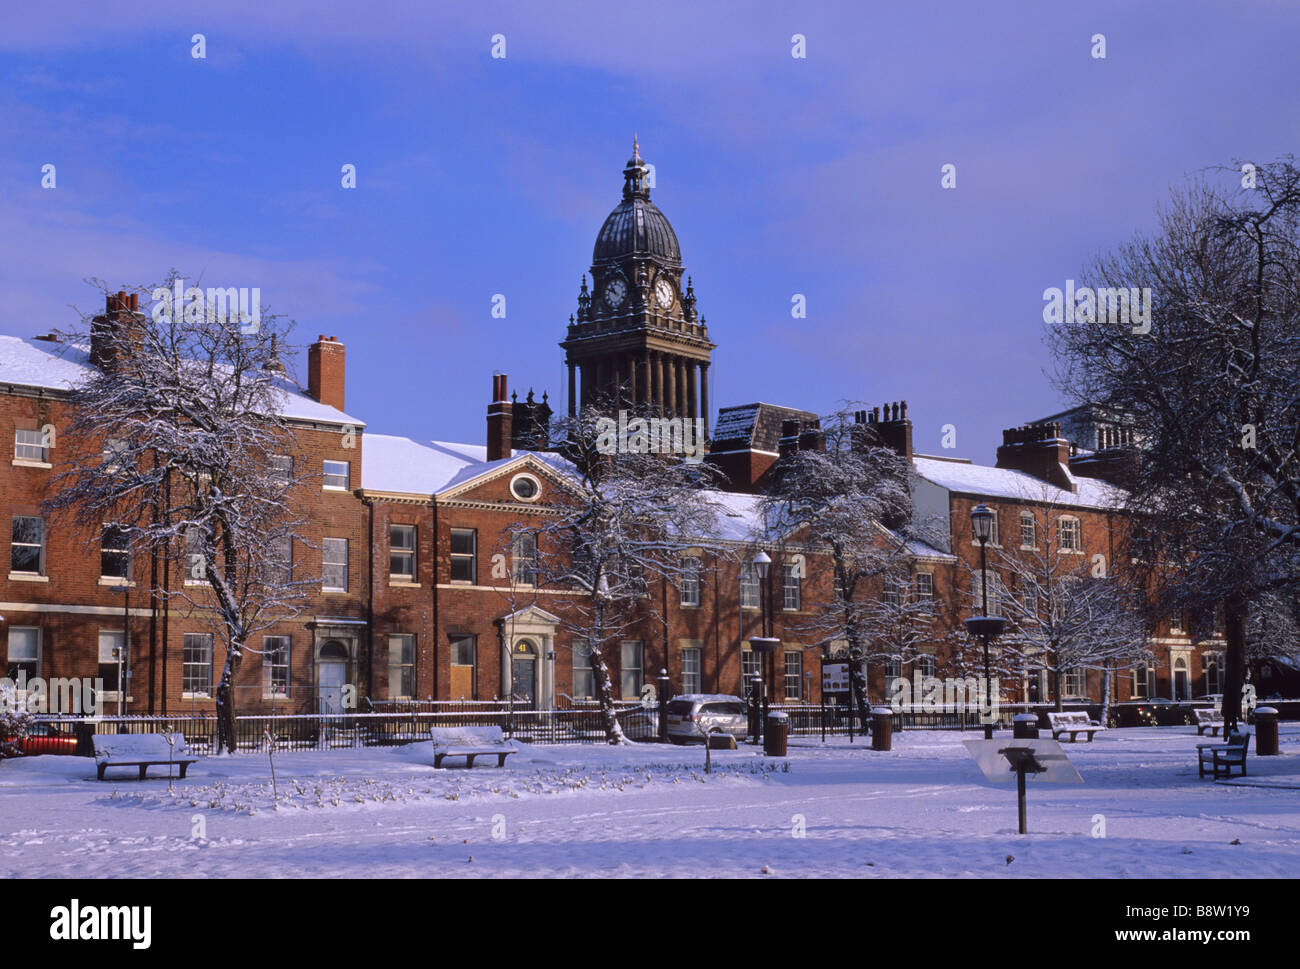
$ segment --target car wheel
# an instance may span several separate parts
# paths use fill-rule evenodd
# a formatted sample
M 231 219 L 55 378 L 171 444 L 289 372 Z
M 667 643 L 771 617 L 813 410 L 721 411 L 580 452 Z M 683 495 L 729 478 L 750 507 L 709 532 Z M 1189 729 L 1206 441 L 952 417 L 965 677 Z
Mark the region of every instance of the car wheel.
M 1118 728 L 1120 725 L 1120 721 L 1118 715 L 1112 713 L 1107 720 L 1107 724 L 1109 728 Z

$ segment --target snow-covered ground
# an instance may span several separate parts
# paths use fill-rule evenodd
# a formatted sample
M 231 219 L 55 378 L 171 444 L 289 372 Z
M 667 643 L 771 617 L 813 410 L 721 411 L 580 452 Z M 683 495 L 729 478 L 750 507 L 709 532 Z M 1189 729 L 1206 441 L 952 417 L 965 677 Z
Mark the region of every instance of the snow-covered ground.
M 491 763 L 434 770 L 429 746 L 276 755 L 280 806 L 273 810 L 268 759 L 263 753 L 204 759 L 192 766 L 187 781 L 137 780 L 129 769 L 101 784 L 89 759 L 45 756 L 0 763 L 0 876 L 374 876 L 978 876 L 1300 876 L 1300 724 L 1282 724 L 1282 757 L 1248 757 L 1249 778 L 1223 783 L 1197 777 L 1194 728 L 1111 729 L 1089 744 L 1063 745 L 1086 781 L 1073 786 L 1029 782 L 1029 836 L 1017 835 L 1014 784 L 987 783 L 961 743 L 975 733 L 916 731 L 896 734 L 892 752 L 874 752 L 861 742 L 794 737 L 788 759 L 768 759 L 748 749 L 714 754 L 715 774 L 705 777 L 700 747 L 528 747 L 500 770 Z

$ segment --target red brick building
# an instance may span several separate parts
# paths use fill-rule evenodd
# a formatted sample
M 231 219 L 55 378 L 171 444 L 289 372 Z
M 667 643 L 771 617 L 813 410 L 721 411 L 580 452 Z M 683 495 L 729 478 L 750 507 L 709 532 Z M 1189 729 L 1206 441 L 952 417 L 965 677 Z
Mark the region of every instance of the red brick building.
M 294 462 L 322 482 L 300 498 L 310 524 L 294 563 L 322 580 L 303 615 L 259 637 L 237 678 L 237 703 L 243 712 L 340 710 L 348 700 L 493 700 L 512 694 L 537 707 L 564 705 L 591 697 L 590 666 L 557 621 L 563 590 L 518 591 L 527 556 L 511 543 L 511 526 L 543 514 L 566 480 L 566 462 L 545 450 L 549 403 L 508 398 L 505 376 L 494 377 L 484 445 L 421 441 L 374 433 L 346 410 L 346 349 L 341 341 L 323 336 L 308 348 L 308 387 L 285 383 L 284 417 L 294 430 Z M 167 562 L 133 555 L 106 534 L 86 535 L 42 516 L 41 503 L 62 460 L 58 431 L 68 425 L 67 393 L 95 364 L 86 350 L 48 338 L 0 337 L 0 440 L 14 443 L 10 458 L 0 462 L 0 524 L 11 537 L 8 567 L 0 572 L 0 641 L 10 676 L 103 678 L 105 708 L 136 713 L 209 712 L 225 656 L 201 620 L 168 609 L 158 592 L 185 580 Z M 911 547 L 918 593 L 935 598 L 934 644 L 925 670 L 942 676 L 952 666 L 944 645 L 974 606 L 970 507 L 982 501 L 999 516 L 997 548 L 1035 548 L 1038 535 L 1113 571 L 1122 541 L 1117 489 L 1106 482 L 1133 444 L 1110 425 L 1078 412 L 1060 416 L 1077 440 L 1066 441 L 1057 421 L 1008 431 L 995 467 L 913 453 L 906 403 L 863 414 L 884 442 L 912 461 L 917 515 L 931 537 Z M 709 338 L 671 226 L 649 199 L 644 166 L 636 151 L 624 172 L 624 198 L 597 235 L 590 291 L 585 278 L 563 347 L 570 362 L 569 408 L 612 390 L 655 413 L 708 421 Z M 746 640 L 760 633 L 759 590 L 745 563 L 758 493 L 781 453 L 819 445 L 816 415 L 801 409 L 756 403 L 722 408 L 713 427 L 708 460 L 727 477 L 725 533 L 709 539 L 736 554 L 721 558 L 703 549 L 697 581 L 653 587 L 644 613 L 609 656 L 620 696 L 635 700 L 664 668 L 675 692 L 741 692 L 741 677 L 757 667 Z M 770 549 L 774 562 L 765 587 L 783 649 L 775 691 L 787 699 L 819 700 L 821 654 L 801 632 L 816 604 L 832 595 L 824 557 L 793 534 Z M 1219 690 L 1220 642 L 1195 643 L 1178 623 L 1152 637 L 1158 659 L 1150 672 L 1119 671 L 1113 696 L 1195 696 Z M 1047 699 L 1044 679 L 1031 676 L 1005 693 L 1008 699 Z M 1100 675 L 1093 670 L 1071 676 L 1068 692 L 1100 697 Z M 887 676 L 908 672 L 882 664 L 869 670 L 873 693 L 884 696 Z M 106 316 L 137 309 L 110 296 Z M 802 578 L 787 566 L 797 554 L 808 563 Z

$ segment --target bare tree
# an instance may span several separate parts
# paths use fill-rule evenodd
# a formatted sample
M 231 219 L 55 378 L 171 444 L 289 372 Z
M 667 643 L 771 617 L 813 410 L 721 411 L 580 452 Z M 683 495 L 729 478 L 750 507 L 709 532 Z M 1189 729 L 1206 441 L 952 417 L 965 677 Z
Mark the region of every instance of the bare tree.
M 575 418 L 557 422 L 554 434 L 571 463 L 572 486 L 533 525 L 521 524 L 511 529 L 515 575 L 511 592 L 517 607 L 525 597 L 536 601 L 536 590 L 547 589 L 544 608 L 554 613 L 577 647 L 586 650 L 608 743 L 628 743 L 616 716 L 615 693 L 608 657 L 626 634 L 657 618 L 650 586 L 657 578 L 677 587 L 688 570 L 695 574 L 689 551 L 708 547 L 715 558 L 729 554 L 712 539 L 718 533 L 719 496 L 710 489 L 715 473 L 707 465 L 686 462 L 669 455 L 612 450 L 599 425 L 606 412 L 594 404 Z
M 1109 293 L 1090 307 L 1086 301 L 1049 325 L 1049 339 L 1058 356 L 1057 385 L 1082 402 L 1093 402 L 1130 416 L 1141 453 L 1132 477 L 1128 509 L 1144 526 L 1150 574 L 1165 611 L 1222 602 L 1226 643 L 1224 719 L 1236 724 L 1246 656 L 1246 622 L 1251 602 L 1270 590 L 1294 587 L 1300 580 L 1300 277 L 1300 172 L 1289 158 L 1231 171 L 1232 189 L 1213 187 L 1205 177 L 1173 195 L 1153 236 L 1136 238 L 1093 264 L 1086 281 Z M 1146 313 L 1137 317 L 1113 311 L 1125 301 L 1110 298 L 1120 290 L 1151 289 Z
M 1061 519 L 1049 502 L 1045 506 L 1047 522 L 1037 524 L 1038 545 L 1033 549 L 1013 548 L 1010 543 L 996 553 L 996 571 L 1001 585 L 999 609 L 1009 622 L 1003 645 L 1018 647 L 1025 659 L 1050 673 L 1056 710 L 1062 710 L 1062 676 L 1072 670 L 1101 671 L 1103 678 L 1103 705 L 1109 702 L 1109 676 L 1115 668 L 1127 668 L 1150 659 L 1143 610 L 1135 599 L 1135 590 L 1107 574 L 1105 561 L 1090 561 L 1068 541 L 1063 541 Z
M 766 529 L 776 535 L 798 535 L 802 543 L 822 551 L 830 563 L 834 582 L 827 596 L 804 599 L 813 616 L 799 628 L 814 638 L 813 646 L 827 649 L 839 641 L 848 645 L 851 692 L 860 715 L 866 723 L 869 713 L 865 664 L 870 657 L 901 657 L 912 652 L 924 636 L 923 603 L 901 596 L 897 605 L 884 601 L 885 584 L 909 585 L 914 551 L 910 545 L 912 509 L 909 462 L 881 443 L 868 424 L 858 423 L 856 413 L 847 408 L 820 420 L 820 446 L 791 452 L 777 462 L 761 506 Z
M 180 602 L 209 626 L 226 647 L 226 660 L 216 690 L 219 747 L 235 750 L 233 681 L 254 634 L 300 613 L 310 580 L 290 574 L 291 545 L 302 525 L 293 491 L 305 482 L 283 458 L 294 454 L 293 433 L 281 414 L 289 391 L 277 356 L 281 346 L 274 316 L 247 321 L 208 301 L 199 289 L 184 309 L 155 305 L 152 313 L 136 311 L 133 302 L 110 296 L 111 313 L 91 319 L 83 336 L 97 365 L 72 393 L 73 422 L 63 435 L 67 458 L 45 505 L 51 514 L 68 516 L 84 529 L 88 546 L 100 542 L 104 527 L 129 543 L 132 556 L 154 553 L 177 564 L 185 581 L 153 593 L 167 600 Z M 175 272 L 162 287 L 139 290 L 145 295 L 173 288 Z

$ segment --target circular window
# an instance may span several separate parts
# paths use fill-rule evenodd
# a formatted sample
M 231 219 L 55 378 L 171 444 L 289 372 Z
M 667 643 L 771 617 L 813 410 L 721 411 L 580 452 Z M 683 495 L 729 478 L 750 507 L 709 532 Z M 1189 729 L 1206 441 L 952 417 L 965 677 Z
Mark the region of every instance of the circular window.
M 517 475 L 511 480 L 510 489 L 513 496 L 522 501 L 534 501 L 539 497 L 541 488 L 539 480 L 530 474 L 522 473 Z

